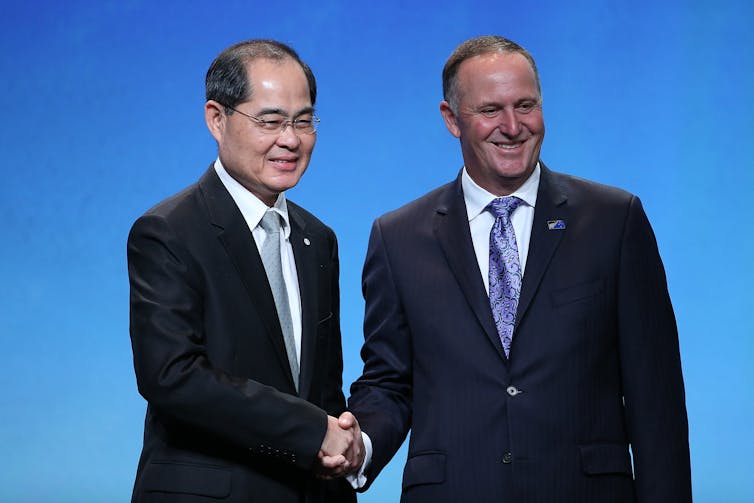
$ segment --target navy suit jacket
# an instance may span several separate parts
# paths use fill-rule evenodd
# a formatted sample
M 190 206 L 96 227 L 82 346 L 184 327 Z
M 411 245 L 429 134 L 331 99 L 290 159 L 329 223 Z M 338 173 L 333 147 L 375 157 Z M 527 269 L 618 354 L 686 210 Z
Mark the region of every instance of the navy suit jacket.
M 144 432 L 144 443 L 134 486 L 133 501 L 195 502 L 199 501 L 313 503 L 356 501 L 354 491 L 343 481 L 324 482 L 314 478 L 311 469 L 327 428 L 327 413 L 337 416 L 346 408 L 342 388 L 342 358 L 339 321 L 338 253 L 334 233 L 308 212 L 289 201 L 290 237 L 297 268 L 302 310 L 302 334 L 299 393 L 295 389 L 272 294 L 254 239 L 241 213 L 212 166 L 197 183 L 152 208 L 134 224 L 128 239 L 128 260 L 130 284 L 130 330 L 138 388 L 148 403 Z
M 363 375 L 352 385 L 349 405 L 373 443 L 373 459 L 367 475 L 371 484 L 411 430 L 408 458 L 403 475 L 402 502 L 574 502 L 688 502 L 691 498 L 687 421 L 676 325 L 655 238 L 638 198 L 624 191 L 550 171 L 543 165 L 510 357 L 505 357 L 473 249 L 460 178 L 374 221 L 363 274 L 363 288 L 366 304 Z M 547 224 L 558 219 L 566 223 L 564 227 Z

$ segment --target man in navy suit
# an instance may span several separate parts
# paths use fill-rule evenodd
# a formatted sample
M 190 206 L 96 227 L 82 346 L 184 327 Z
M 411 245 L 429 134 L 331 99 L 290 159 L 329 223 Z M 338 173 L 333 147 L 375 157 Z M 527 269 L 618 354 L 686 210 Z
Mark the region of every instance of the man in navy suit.
M 316 84 L 312 71 L 289 46 L 270 40 L 251 40 L 228 47 L 216 58 L 206 74 L 205 124 L 218 144 L 218 156 L 198 182 L 155 206 L 135 222 L 128 239 L 131 336 L 138 389 L 148 402 L 144 431 L 144 443 L 132 496 L 134 502 L 184 502 L 217 501 L 245 503 L 355 503 L 355 492 L 342 480 L 323 480 L 339 475 L 360 457 L 361 436 L 352 417 L 344 413 L 349 429 L 341 429 L 336 418 L 345 411 L 342 382 L 337 243 L 333 231 L 304 209 L 285 198 L 285 191 L 296 185 L 307 168 L 316 140 Z
M 545 132 L 538 72 L 528 51 L 501 37 L 486 36 L 466 41 L 451 55 L 444 68 L 441 113 L 449 132 L 459 139 L 465 165 L 455 180 L 374 221 L 362 278 L 366 303 L 363 375 L 352 385 L 349 405 L 373 447 L 365 466 L 366 489 L 411 431 L 408 458 L 404 469 L 401 502 L 573 502 L 690 502 L 691 496 L 687 420 L 676 324 L 655 239 L 638 197 L 621 190 L 552 171 L 538 157 Z

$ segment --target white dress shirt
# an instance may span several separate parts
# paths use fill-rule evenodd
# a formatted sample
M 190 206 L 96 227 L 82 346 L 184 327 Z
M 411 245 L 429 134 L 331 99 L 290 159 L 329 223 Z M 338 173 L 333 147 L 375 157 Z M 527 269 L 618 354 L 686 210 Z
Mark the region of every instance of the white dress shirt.
M 489 251 L 490 235 L 495 219 L 494 215 L 485 209 L 488 204 L 498 197 L 482 188 L 472 180 L 464 167 L 462 174 L 462 186 L 474 250 L 485 287 L 489 295 Z M 520 265 L 523 278 L 527 258 L 538 188 L 540 177 L 540 167 L 538 163 L 534 171 L 521 187 L 509 195 L 519 198 L 525 202 L 517 207 L 511 215 L 511 222 L 515 233 Z
M 261 248 L 268 234 L 259 225 L 265 213 L 269 210 L 278 213 L 281 217 L 281 232 L 279 232 L 282 273 L 287 292 L 289 303 L 296 349 L 296 358 L 300 363 L 301 347 L 302 319 L 300 293 L 295 262 L 292 247 L 290 243 L 290 226 L 285 193 L 280 193 L 273 207 L 269 207 L 229 175 L 218 158 L 215 162 L 214 168 L 221 181 L 228 191 L 242 214 L 252 234 L 257 247 L 261 255 Z

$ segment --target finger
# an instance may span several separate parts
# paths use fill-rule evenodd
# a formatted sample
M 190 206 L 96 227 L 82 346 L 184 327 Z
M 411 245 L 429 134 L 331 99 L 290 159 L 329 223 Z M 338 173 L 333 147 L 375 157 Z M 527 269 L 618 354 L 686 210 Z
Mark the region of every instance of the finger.
M 348 465 L 348 461 L 342 453 L 338 455 L 332 456 L 324 455 L 319 458 L 320 465 L 324 468 L 329 470 L 333 470 Z
M 355 439 L 360 440 L 361 438 L 361 433 L 360 426 L 357 420 L 354 417 L 354 423 L 352 428 L 353 430 Z
M 339 425 L 338 419 L 328 415 L 328 426 L 320 448 L 325 454 L 332 455 L 341 454 L 348 449 L 353 441 L 353 429 L 342 429 Z
M 352 446 L 345 454 L 347 461 L 348 465 L 356 469 L 360 467 L 363 457 L 363 450 L 361 446 L 361 442 L 355 442 Z
M 344 429 L 348 429 L 356 425 L 358 426 L 358 423 L 354 415 L 350 411 L 345 411 L 339 416 L 338 421 L 339 426 Z

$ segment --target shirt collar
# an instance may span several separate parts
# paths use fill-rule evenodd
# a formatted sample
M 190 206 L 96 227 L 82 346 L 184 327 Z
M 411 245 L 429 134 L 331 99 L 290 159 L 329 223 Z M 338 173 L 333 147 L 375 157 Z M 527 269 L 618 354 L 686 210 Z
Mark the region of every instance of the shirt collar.
M 270 208 L 252 193 L 245 188 L 226 171 L 219 158 L 214 162 L 214 168 L 219 178 L 230 194 L 243 216 L 250 230 L 254 230 L 257 227 L 267 210 L 271 209 L 279 214 L 282 218 L 282 232 L 287 240 L 290 235 L 290 230 L 289 217 L 285 195 L 282 191 L 278 196 L 272 208 Z
M 483 212 L 490 202 L 499 196 L 494 195 L 478 185 L 470 176 L 464 165 L 461 178 L 462 188 L 469 221 L 473 220 Z M 529 206 L 535 207 L 541 171 L 539 161 L 529 178 L 514 192 L 509 196 L 515 196 L 521 199 Z

